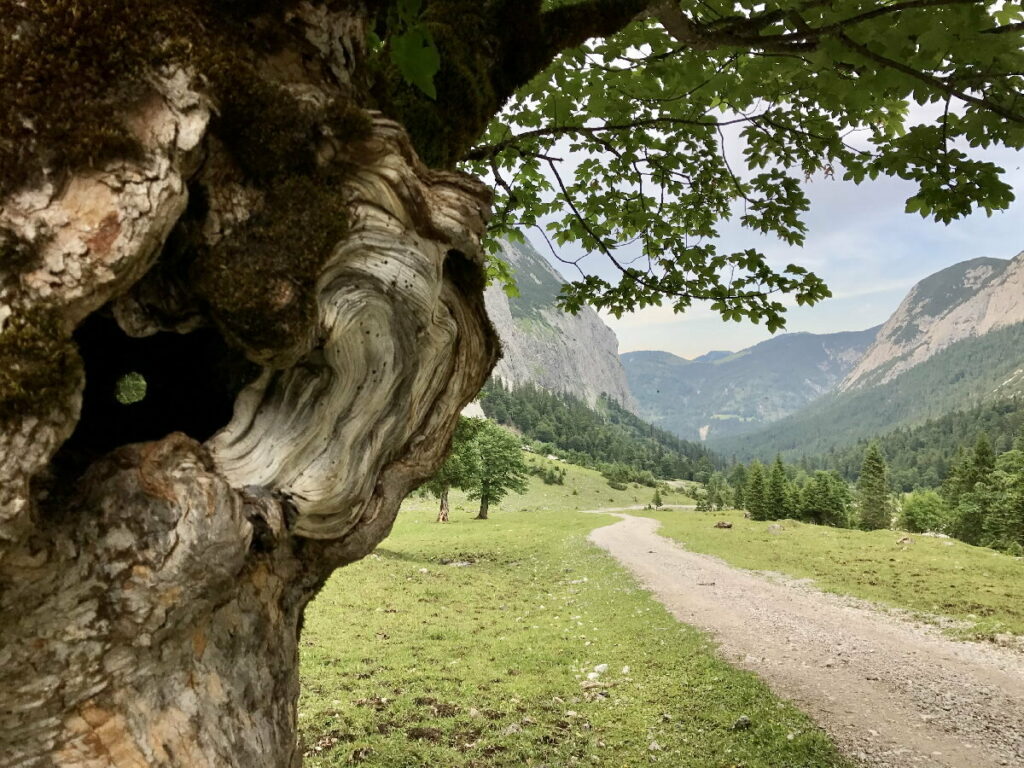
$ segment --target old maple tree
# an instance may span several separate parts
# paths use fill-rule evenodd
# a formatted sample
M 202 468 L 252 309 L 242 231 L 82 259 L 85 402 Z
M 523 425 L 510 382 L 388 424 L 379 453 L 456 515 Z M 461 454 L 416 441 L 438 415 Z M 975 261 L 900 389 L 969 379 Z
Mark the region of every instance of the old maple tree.
M 716 251 L 716 224 L 735 210 L 745 227 L 801 243 L 807 178 L 898 176 L 918 185 L 907 208 L 946 222 L 977 207 L 1000 209 L 1013 198 L 999 171 L 972 149 L 1024 143 L 1020 2 L 961 0 L 686 0 L 365 0 L 0 0 L 0 766 L 295 766 L 301 761 L 296 737 L 297 645 L 304 607 L 331 572 L 366 555 L 388 532 L 402 498 L 441 464 L 461 408 L 483 383 L 499 351 L 480 298 L 488 263 L 481 245 L 489 221 L 497 234 L 546 221 L 552 238 L 603 255 L 619 268 L 618 281 L 579 272 L 563 297 L 570 310 L 585 301 L 618 312 L 662 300 L 681 308 L 707 298 L 725 316 L 781 324 L 780 294 L 813 303 L 829 293 L 821 281 L 796 265 L 774 271 L 757 251 Z M 726 142 L 741 140 L 748 170 L 727 163 Z

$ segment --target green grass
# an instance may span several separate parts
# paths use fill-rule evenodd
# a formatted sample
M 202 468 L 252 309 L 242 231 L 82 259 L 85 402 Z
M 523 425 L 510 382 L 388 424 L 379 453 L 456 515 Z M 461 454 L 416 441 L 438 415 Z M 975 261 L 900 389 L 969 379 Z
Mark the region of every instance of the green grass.
M 564 485 L 546 485 L 536 477 L 530 477 L 528 491 L 524 494 L 512 494 L 499 503 L 491 505 L 489 513 L 492 517 L 500 517 L 503 513 L 520 511 L 579 510 L 645 505 L 651 503 L 654 493 L 654 488 L 632 483 L 624 490 L 613 489 L 599 472 L 568 463 L 550 461 L 543 457 L 531 454 L 526 457 L 527 464 L 543 467 L 561 467 L 567 471 Z M 479 502 L 467 499 L 463 492 L 451 491 L 450 501 L 453 518 L 475 516 Z M 662 491 L 663 505 L 691 505 L 696 502 L 686 491 L 694 484 L 682 481 L 680 487 Z
M 782 532 L 769 532 L 770 523 L 746 520 L 740 512 L 699 513 L 688 509 L 646 513 L 664 523 L 659 532 L 684 544 L 688 549 L 717 556 L 733 565 L 748 569 L 774 571 L 795 577 L 812 579 L 819 588 L 909 610 L 925 617 L 942 616 L 957 620 L 958 626 L 948 629 L 954 635 L 982 639 L 998 633 L 1024 634 L 1024 561 L 988 549 L 953 540 L 911 535 L 912 544 L 902 545 L 896 543 L 907 534 L 897 531 L 862 532 L 782 521 Z M 715 520 L 730 520 L 734 526 L 731 530 L 713 529 Z
M 846 765 L 825 736 L 798 710 L 772 696 L 760 679 L 720 661 L 706 636 L 676 621 L 609 557 L 586 541 L 587 531 L 613 520 L 566 509 L 632 502 L 632 490 L 611 492 L 590 473 L 571 467 L 566 487 L 532 483 L 530 492 L 494 508 L 492 521 L 472 521 L 468 504 L 455 503 L 450 524 L 434 524 L 435 502 L 413 499 L 403 511 L 391 537 L 368 559 L 338 571 L 308 610 L 301 649 L 303 685 L 299 716 L 309 766 L 466 767 L 607 765 L 621 768 L 659 763 L 674 768 L 823 768 Z M 600 663 L 609 667 L 595 682 L 586 677 Z M 749 729 L 732 729 L 743 714 L 753 723 Z

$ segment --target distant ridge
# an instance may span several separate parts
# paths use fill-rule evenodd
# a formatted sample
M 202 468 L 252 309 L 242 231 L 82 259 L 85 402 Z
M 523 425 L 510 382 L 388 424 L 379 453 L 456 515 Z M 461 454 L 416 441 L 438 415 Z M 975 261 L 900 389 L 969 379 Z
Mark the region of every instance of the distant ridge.
M 640 416 L 686 439 L 707 439 L 750 432 L 793 413 L 820 396 L 833 390 L 863 355 L 878 331 L 877 327 L 865 331 L 818 335 L 807 333 L 784 334 L 738 352 L 714 351 L 689 361 L 664 351 L 637 351 L 621 355 L 630 387 L 640 407 Z
M 873 345 L 840 386 L 840 390 L 849 390 L 886 383 L 957 342 L 967 338 L 980 336 L 996 329 L 1024 321 L 1024 251 L 1011 260 L 980 258 L 965 261 L 935 273 L 916 284 L 880 331 Z
M 1009 260 L 981 258 L 961 262 L 927 277 L 913 287 L 881 330 L 861 360 L 854 366 L 835 393 L 813 403 L 777 423 L 744 436 L 742 442 L 726 435 L 712 441 L 714 449 L 745 457 L 769 458 L 780 452 L 789 457 L 810 456 L 841 450 L 857 441 L 870 439 L 900 428 L 912 428 L 955 412 L 983 409 L 985 405 L 1018 398 L 1024 391 L 1024 252 Z

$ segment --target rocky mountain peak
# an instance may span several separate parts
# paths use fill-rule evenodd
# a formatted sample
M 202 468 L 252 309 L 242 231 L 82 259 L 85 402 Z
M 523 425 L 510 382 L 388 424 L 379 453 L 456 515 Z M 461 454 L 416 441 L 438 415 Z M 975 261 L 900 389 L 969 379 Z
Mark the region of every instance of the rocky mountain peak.
M 886 383 L 960 340 L 985 334 L 994 329 L 1024 321 L 1024 251 L 1012 259 L 978 258 L 955 264 L 924 279 L 914 286 L 899 307 L 882 328 L 872 346 L 839 387 L 842 391 Z

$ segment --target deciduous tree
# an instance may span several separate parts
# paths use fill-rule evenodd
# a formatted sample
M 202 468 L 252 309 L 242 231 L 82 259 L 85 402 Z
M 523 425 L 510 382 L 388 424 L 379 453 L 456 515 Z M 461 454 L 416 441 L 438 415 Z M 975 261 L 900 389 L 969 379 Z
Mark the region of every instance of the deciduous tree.
M 479 499 L 480 505 L 476 519 L 487 520 L 490 504 L 499 502 L 510 492 L 522 493 L 526 491 L 528 474 L 520 439 L 513 434 L 489 421 L 484 421 L 480 425 L 470 444 L 471 449 L 475 455 L 472 465 L 474 470 L 468 483 L 469 499 Z
M 0 721 L 0 753 L 11 764 L 152 765 L 297 766 L 297 648 L 304 607 L 334 569 L 364 557 L 388 533 L 403 497 L 440 467 L 461 409 L 479 390 L 499 352 L 481 300 L 485 276 L 504 271 L 481 248 L 489 216 L 495 234 L 548 222 L 546 236 L 607 258 L 617 278 L 580 271 L 564 294 L 568 309 L 589 302 L 616 314 L 658 302 L 682 309 L 704 298 L 725 317 L 781 325 L 784 293 L 806 305 L 829 295 L 823 281 L 795 263 L 776 270 L 757 249 L 718 250 L 718 222 L 736 210 L 742 226 L 798 245 L 804 239 L 807 180 L 895 175 L 917 185 L 906 208 L 940 220 L 1005 207 L 1013 196 L 995 164 L 972 156 L 973 147 L 1023 144 L 1021 5 L 963 0 L 678 3 L 661 0 L 322 0 L 0 1 L 0 634 L 5 715 Z M 119 403 L 117 382 L 135 372 L 147 383 L 143 399 Z
M 484 420 L 477 418 L 460 417 L 447 458 L 437 472 L 424 484 L 423 488 L 440 500 L 437 522 L 449 522 L 449 493 L 452 487 L 465 490 L 470 488 L 479 472 L 478 464 L 480 457 L 473 442 Z

